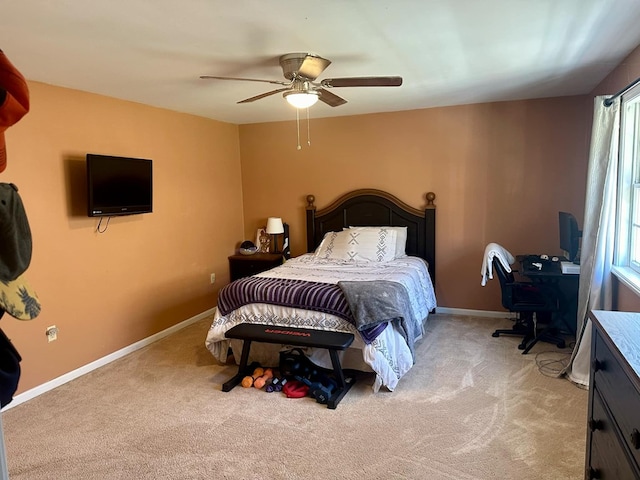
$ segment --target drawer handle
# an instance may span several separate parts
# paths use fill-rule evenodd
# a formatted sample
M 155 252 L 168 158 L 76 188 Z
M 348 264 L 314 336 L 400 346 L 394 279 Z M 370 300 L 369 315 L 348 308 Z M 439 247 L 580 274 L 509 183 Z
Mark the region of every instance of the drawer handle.
M 593 432 L 597 430 L 601 430 L 603 428 L 603 424 L 601 420 L 591 419 L 588 422 L 588 426 L 591 432 Z
M 603 369 L 603 363 L 597 360 L 598 359 L 593 359 L 592 366 L 593 371 L 596 372 Z
M 586 473 L 586 478 L 590 480 L 595 479 L 600 479 L 600 472 L 592 467 L 588 467 Z
M 630 436 L 631 443 L 635 449 L 640 449 L 640 433 L 637 429 L 633 429 L 633 430 Z

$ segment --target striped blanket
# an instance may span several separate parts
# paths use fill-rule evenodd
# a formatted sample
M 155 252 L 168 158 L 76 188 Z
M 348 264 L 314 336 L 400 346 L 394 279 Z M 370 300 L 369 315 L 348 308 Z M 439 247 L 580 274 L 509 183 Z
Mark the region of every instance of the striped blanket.
M 341 290 L 337 285 L 299 280 L 256 277 L 245 277 L 230 283 L 219 291 L 218 306 L 222 315 L 226 315 L 233 310 L 250 303 L 260 303 L 291 306 L 335 315 L 355 324 L 347 302 Z
M 341 287 L 335 284 L 331 284 L 291 279 L 255 277 L 245 277 L 230 283 L 220 290 L 218 300 L 218 308 L 221 315 L 225 316 L 232 311 L 250 303 L 257 303 L 281 305 L 321 312 L 337 316 L 356 325 L 356 321 L 352 314 L 347 300 Z M 371 343 L 385 328 L 387 324 L 377 324 L 369 327 L 359 325 L 358 329 L 366 343 Z

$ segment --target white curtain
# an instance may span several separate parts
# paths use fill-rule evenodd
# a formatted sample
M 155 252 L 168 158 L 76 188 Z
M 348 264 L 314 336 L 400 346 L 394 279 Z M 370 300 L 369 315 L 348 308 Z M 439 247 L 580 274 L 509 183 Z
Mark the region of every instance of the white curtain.
M 609 107 L 604 106 L 605 97 L 601 96 L 594 99 L 594 115 L 590 148 L 580 261 L 581 265 L 578 300 L 577 327 L 577 339 L 570 361 L 564 372 L 571 381 L 581 386 L 588 387 L 589 383 L 591 339 L 591 322 L 587 316 L 590 309 L 612 310 L 612 290 L 611 267 L 613 262 L 617 175 L 618 167 L 618 149 L 620 101 L 618 97 Z

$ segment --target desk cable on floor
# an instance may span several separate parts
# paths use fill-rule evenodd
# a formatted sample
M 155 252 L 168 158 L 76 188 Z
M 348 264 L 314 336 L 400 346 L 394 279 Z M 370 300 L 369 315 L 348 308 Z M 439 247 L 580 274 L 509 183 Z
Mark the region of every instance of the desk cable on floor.
M 574 345 L 573 341 L 566 349 L 557 351 L 549 350 L 537 353 L 535 359 L 538 369 L 543 375 L 551 377 L 559 377 L 567 366 L 570 360 Z

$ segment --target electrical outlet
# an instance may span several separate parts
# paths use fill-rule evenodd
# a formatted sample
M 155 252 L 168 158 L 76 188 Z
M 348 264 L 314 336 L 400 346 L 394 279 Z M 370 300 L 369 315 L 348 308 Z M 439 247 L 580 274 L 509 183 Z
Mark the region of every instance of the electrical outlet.
M 46 329 L 46 335 L 49 343 L 50 342 L 57 340 L 57 338 L 58 328 L 54 325 L 55 326 L 51 326 Z
M 215 283 L 216 276 L 215 273 L 211 273 L 210 276 L 210 283 L 213 284 Z

